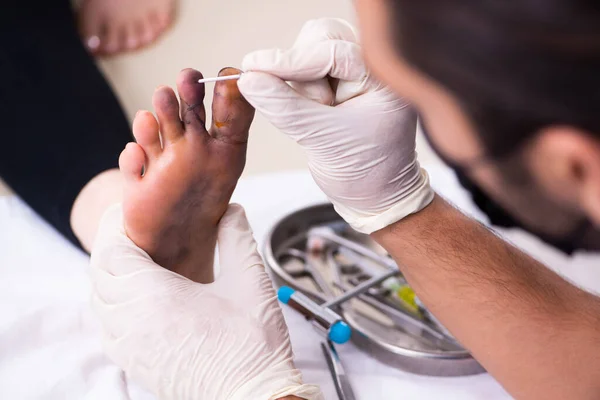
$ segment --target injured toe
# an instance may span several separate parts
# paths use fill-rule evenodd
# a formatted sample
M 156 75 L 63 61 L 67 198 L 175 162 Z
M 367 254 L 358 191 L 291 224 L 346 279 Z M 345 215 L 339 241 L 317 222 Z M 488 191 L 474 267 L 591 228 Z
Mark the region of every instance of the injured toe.
M 153 96 L 152 102 L 157 115 L 164 146 L 176 141 L 183 135 L 183 129 L 179 115 L 179 103 L 173 90 L 170 87 L 162 86 L 157 88 Z
M 238 88 L 236 80 L 222 81 L 216 82 L 214 92 L 212 108 L 212 124 L 210 132 L 213 137 L 220 140 L 233 143 L 247 143 L 249 129 L 254 116 L 254 109 L 245 99 L 241 94 Z M 234 68 L 225 68 L 219 72 L 219 76 L 235 75 L 242 72 Z
M 177 83 L 177 87 L 182 104 L 181 109 L 181 120 L 186 124 L 186 129 L 190 128 L 195 131 L 206 133 L 205 125 L 206 117 L 206 111 L 203 103 L 205 94 L 205 85 L 197 82 L 204 77 L 200 72 L 193 69 L 185 69 L 178 74 Z

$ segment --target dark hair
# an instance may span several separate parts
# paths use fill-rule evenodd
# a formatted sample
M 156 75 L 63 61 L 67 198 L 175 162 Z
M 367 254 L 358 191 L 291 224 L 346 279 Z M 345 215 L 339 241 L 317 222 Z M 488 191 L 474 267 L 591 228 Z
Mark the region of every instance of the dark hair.
M 442 85 L 457 97 L 463 109 L 472 120 L 490 156 L 502 156 L 514 150 L 541 129 L 550 125 L 564 124 L 582 129 L 600 139 L 600 2 L 596 0 L 388 0 L 393 8 L 393 28 L 399 51 L 407 62 Z

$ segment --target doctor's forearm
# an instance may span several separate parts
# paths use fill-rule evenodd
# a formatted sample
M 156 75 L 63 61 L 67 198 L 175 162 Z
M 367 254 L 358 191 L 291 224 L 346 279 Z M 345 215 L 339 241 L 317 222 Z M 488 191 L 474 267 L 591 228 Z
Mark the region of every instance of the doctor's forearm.
M 420 298 L 441 321 L 475 356 L 490 373 L 514 396 L 520 399 L 591 399 L 600 397 L 600 299 L 579 289 L 514 247 L 500 239 L 484 227 L 462 214 L 438 196 L 429 207 L 418 213 L 373 234 L 374 238 L 391 253 Z

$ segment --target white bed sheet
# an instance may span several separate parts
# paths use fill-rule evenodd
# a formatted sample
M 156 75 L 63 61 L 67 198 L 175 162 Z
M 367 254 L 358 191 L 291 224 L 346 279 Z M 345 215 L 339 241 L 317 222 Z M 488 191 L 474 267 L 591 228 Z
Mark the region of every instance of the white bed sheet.
M 0 197 L 0 399 L 117 399 L 146 400 L 154 397 L 129 381 L 121 371 L 102 355 L 98 326 L 88 305 L 89 285 L 86 273 L 88 258 L 65 241 L 16 197 Z M 497 400 L 510 398 L 488 374 L 457 378 L 438 378 L 418 376 L 390 368 L 363 354 L 350 344 L 339 347 L 342 359 L 348 371 L 358 399 L 432 399 L 461 400 L 478 399 Z M 326 200 L 305 171 L 265 175 L 241 180 L 233 200 L 244 205 L 259 242 L 264 238 L 270 226 L 283 215 L 298 208 Z M 572 258 L 567 258 L 522 232 L 512 231 L 506 234 L 513 241 L 581 285 L 591 290 L 600 290 L 600 256 L 589 254 L 579 254 Z M 318 343 L 320 338 L 301 317 L 286 309 L 285 314 L 289 325 L 298 367 L 303 370 L 306 381 L 321 384 L 327 399 L 336 399 L 335 392 Z M 445 196 L 469 212 L 473 210 L 468 197 L 458 186 L 452 172 L 434 167 L 431 171 L 433 185 Z

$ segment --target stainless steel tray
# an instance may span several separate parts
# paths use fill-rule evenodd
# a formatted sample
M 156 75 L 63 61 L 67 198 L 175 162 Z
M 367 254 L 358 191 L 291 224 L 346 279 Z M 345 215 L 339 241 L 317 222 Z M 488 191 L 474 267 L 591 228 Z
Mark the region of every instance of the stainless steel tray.
M 370 355 L 387 364 L 412 373 L 435 376 L 458 376 L 478 374 L 485 371 L 469 353 L 459 345 L 450 345 L 434 340 L 423 331 L 401 324 L 360 299 L 353 299 L 334 310 L 341 314 L 353 330 L 352 341 Z M 291 249 L 305 251 L 307 243 L 307 232 L 314 227 L 329 224 L 340 226 L 344 223 L 329 203 L 299 210 L 282 218 L 269 233 L 263 251 L 267 267 L 277 285 L 287 285 L 299 290 L 320 304 L 329 298 L 311 280 L 293 272 L 294 265 L 282 265 L 281 254 Z M 333 284 L 331 264 L 319 259 L 320 256 L 313 256 L 311 263 L 322 275 L 329 286 L 332 293 L 336 295 L 343 293 L 338 286 Z M 356 232 L 346 225 L 343 231 L 343 236 L 384 255 L 385 251 L 367 236 Z M 373 263 L 373 268 L 380 268 L 384 271 L 383 267 Z

